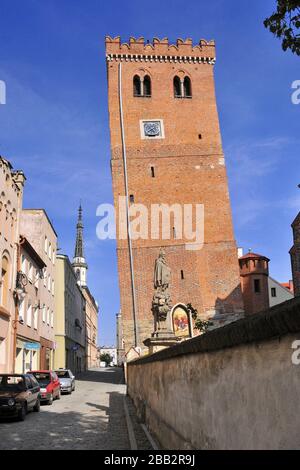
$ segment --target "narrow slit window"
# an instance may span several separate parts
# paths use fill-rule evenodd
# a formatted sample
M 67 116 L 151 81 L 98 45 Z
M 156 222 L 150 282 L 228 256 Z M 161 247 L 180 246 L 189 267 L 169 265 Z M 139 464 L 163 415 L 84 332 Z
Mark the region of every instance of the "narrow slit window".
M 134 96 L 141 96 L 141 81 L 139 76 L 137 75 L 135 75 L 133 81 L 133 92 Z
M 256 293 L 260 293 L 261 291 L 260 280 L 258 279 L 254 279 L 254 292 Z
M 173 83 L 174 91 L 174 97 L 176 98 L 180 98 L 181 96 L 181 84 L 180 79 L 177 75 L 176 77 L 175 75 Z
M 183 281 L 184 277 L 184 272 L 185 271 L 181 270 L 181 278 Z
M 183 83 L 184 89 L 184 97 L 187 98 L 191 98 L 192 96 L 191 86 L 191 82 L 190 78 L 186 76 L 184 79 L 184 85 Z
M 155 170 L 153 166 L 151 166 L 151 175 L 153 179 L 155 176 Z
M 149 76 L 148 75 L 144 77 L 143 85 L 144 87 L 144 96 L 149 97 L 151 97 L 151 80 Z
M 134 195 L 132 194 L 131 193 L 129 199 L 130 197 L 130 203 L 134 203 Z

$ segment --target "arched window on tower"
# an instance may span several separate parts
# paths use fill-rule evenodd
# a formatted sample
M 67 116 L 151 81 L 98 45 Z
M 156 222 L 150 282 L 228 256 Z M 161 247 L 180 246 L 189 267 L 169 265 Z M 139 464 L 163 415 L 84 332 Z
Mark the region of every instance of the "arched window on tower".
M 180 98 L 181 96 L 181 85 L 180 78 L 177 76 L 175 76 L 173 81 L 174 93 L 174 97 L 176 98 Z
M 184 89 L 184 97 L 187 98 L 191 98 L 192 96 L 191 85 L 191 81 L 189 77 L 187 76 L 185 76 L 183 85 Z
M 143 95 L 147 97 L 151 97 L 151 80 L 149 76 L 147 74 L 144 78 L 143 85 Z
M 133 79 L 133 92 L 134 96 L 141 96 L 141 81 L 139 76 L 137 75 L 135 75 Z

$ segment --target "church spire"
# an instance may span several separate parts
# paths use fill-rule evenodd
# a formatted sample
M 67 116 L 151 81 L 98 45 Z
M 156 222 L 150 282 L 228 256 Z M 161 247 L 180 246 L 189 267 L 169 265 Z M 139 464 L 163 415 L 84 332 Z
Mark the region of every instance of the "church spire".
M 84 258 L 83 239 L 83 230 L 82 213 L 82 209 L 81 202 L 79 208 L 78 213 L 78 217 L 77 228 L 76 226 L 77 232 L 76 241 L 74 257 L 77 258 Z
M 87 271 L 88 267 L 84 255 L 83 231 L 82 209 L 81 202 L 80 204 L 78 214 L 78 220 L 76 228 L 76 233 L 77 231 L 76 238 L 75 251 L 72 265 L 77 278 L 78 284 L 82 287 L 86 286 Z

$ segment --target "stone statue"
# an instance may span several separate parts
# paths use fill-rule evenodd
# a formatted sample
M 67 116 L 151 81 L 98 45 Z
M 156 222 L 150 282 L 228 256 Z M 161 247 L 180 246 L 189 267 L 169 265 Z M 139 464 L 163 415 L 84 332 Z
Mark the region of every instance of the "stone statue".
M 154 280 L 154 288 L 156 289 L 160 287 L 164 289 L 168 288 L 170 282 L 171 272 L 170 268 L 167 265 L 165 257 L 165 252 L 161 248 L 158 259 L 155 261 Z
M 155 335 L 159 332 L 163 333 L 163 332 L 168 330 L 166 323 L 167 316 L 170 312 L 172 305 L 171 298 L 169 292 L 169 287 L 171 276 L 171 270 L 167 264 L 165 257 L 165 252 L 161 248 L 158 259 L 155 261 L 154 278 L 154 284 L 155 292 L 153 297 L 152 306 L 152 311 L 154 316 L 155 330 Z

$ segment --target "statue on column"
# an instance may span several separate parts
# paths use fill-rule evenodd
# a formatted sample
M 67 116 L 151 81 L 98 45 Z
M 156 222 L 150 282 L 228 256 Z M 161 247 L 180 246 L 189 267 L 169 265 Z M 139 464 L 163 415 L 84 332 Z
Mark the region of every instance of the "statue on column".
M 168 326 L 166 324 L 167 317 L 171 310 L 172 306 L 171 299 L 169 291 L 169 286 L 171 278 L 171 270 L 166 261 L 165 257 L 165 253 L 163 249 L 161 249 L 158 257 L 155 262 L 154 277 L 154 286 L 155 292 L 153 297 L 152 306 L 152 310 L 154 317 L 155 326 L 155 330 L 154 334 L 166 332 L 169 330 Z

